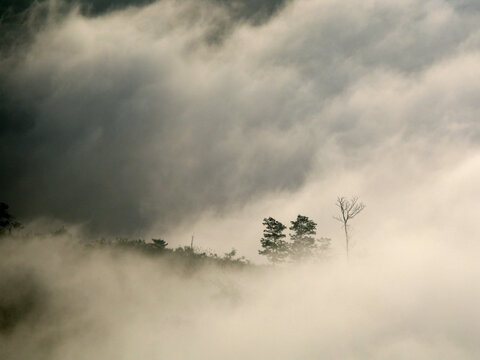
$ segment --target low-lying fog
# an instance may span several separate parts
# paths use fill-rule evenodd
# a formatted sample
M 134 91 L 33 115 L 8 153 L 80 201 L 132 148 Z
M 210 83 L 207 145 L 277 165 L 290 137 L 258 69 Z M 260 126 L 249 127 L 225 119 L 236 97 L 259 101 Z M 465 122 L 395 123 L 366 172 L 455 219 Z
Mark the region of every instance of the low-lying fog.
M 136 252 L 86 248 L 73 238 L 0 238 L 0 360 L 306 360 L 425 360 L 480 360 L 480 288 L 478 198 L 480 187 L 480 12 L 479 0 L 234 0 L 126 0 L 30 1 L 1 0 L 0 9 L 0 201 L 8 204 L 13 215 L 34 233 L 48 221 L 62 223 L 80 238 L 163 238 L 173 247 L 189 245 L 194 232 L 195 246 L 221 253 L 234 248 L 258 265 L 239 267 L 206 265 L 188 271 L 180 264 Z M 317 237 L 332 237 L 332 254 L 326 261 L 273 267 L 263 264 L 258 253 L 263 218 L 271 216 L 288 226 L 299 213 L 318 222 Z M 368 206 L 352 223 L 352 256 L 346 261 L 341 227 L 334 221 L 336 197 L 357 195 Z M 12 17 L 9 4 L 19 5 L 19 13 Z
M 27 241 L 4 241 L 0 250 L 0 304 L 3 326 L 0 330 L 0 359 L 210 359 L 435 359 L 478 359 L 480 352 L 480 313 L 478 309 L 480 298 L 478 248 L 460 248 L 435 242 L 407 243 L 378 247 L 367 256 L 352 257 L 347 263 L 340 255 L 323 262 L 270 268 L 257 266 L 235 269 L 208 266 L 187 273 L 170 262 L 133 253 L 86 249 L 69 241 L 40 239 Z

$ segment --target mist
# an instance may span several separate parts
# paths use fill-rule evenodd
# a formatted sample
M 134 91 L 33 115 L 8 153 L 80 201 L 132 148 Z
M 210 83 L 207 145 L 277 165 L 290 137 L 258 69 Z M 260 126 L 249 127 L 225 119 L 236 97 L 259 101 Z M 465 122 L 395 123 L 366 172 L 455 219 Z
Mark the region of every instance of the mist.
M 477 202 L 480 186 L 480 7 L 475 0 L 273 0 L 122 0 L 114 3 L 102 0 L 9 1 L 0 4 L 0 359 L 354 359 L 478 359 L 480 354 L 480 287 Z M 316 236 L 332 239 L 328 257 L 271 265 L 259 252 L 263 218 L 273 217 L 288 226 L 301 213 L 317 223 Z M 337 196 L 358 197 L 367 207 L 350 224 L 349 259 L 341 225 L 332 218 L 338 215 Z M 127 239 L 149 247 L 154 239 L 169 242 L 168 257 L 107 245 Z M 251 261 L 232 262 L 221 255 L 234 249 Z M 19 223 L 14 226 L 3 217 L 4 204 Z
M 479 354 L 480 319 L 477 311 L 480 295 L 477 247 L 466 250 L 432 243 L 400 244 L 375 249 L 370 255 L 352 259 L 348 263 L 339 258 L 325 262 L 270 268 L 229 269 L 207 266 L 190 273 L 168 263 L 127 252 L 114 252 L 102 250 L 87 250 L 58 237 L 54 240 L 42 239 L 31 240 L 21 245 L 17 242 L 3 242 L 1 250 L 0 302 L 2 311 L 20 306 L 24 311 L 6 328 L 4 317 L 0 334 L 0 354 L 3 359 L 106 359 L 170 358 L 181 359 L 306 359 L 323 358 L 366 359 L 452 359 L 477 359 Z

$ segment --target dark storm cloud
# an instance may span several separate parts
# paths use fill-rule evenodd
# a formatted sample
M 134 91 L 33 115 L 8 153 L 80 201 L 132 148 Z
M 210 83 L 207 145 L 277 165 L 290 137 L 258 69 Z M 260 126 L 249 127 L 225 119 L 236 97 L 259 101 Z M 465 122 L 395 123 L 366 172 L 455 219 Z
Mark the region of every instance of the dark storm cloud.
M 75 0 L 52 1 L 46 0 L 3 0 L 0 4 L 0 29 L 3 34 L 0 44 L 4 46 L 17 42 L 25 29 L 23 25 L 31 19 L 31 10 L 38 11 L 40 7 L 40 13 L 45 16 L 49 7 L 54 6 L 65 10 L 74 6 L 78 7 L 81 13 L 86 16 L 100 16 L 112 11 L 120 10 L 130 7 L 140 7 L 163 0 Z M 289 0 L 205 0 L 208 2 L 223 7 L 230 14 L 233 19 L 245 21 L 255 24 L 261 24 L 282 8 Z M 224 24 L 227 28 L 229 24 Z
M 252 19 L 258 21 L 262 18 L 269 16 L 282 7 L 286 0 L 210 0 L 210 2 L 224 6 L 237 17 L 241 18 Z M 91 15 L 100 15 L 113 10 L 117 10 L 132 6 L 142 6 L 150 4 L 157 0 L 117 0 L 112 2 L 111 0 L 65 0 L 65 4 L 80 5 L 84 13 Z M 0 18 L 4 21 L 10 22 L 19 20 L 17 17 L 39 2 L 48 2 L 45 0 L 3 0 L 0 6 Z
M 460 139 L 480 133 L 474 120 L 478 114 L 476 90 L 479 17 L 477 12 L 464 13 L 445 1 L 410 1 L 400 4 L 386 0 L 368 4 L 354 0 L 347 5 L 321 1 L 295 1 L 276 13 L 277 5 L 265 5 L 267 10 L 256 11 L 252 1 L 219 7 L 218 2 L 164 2 L 86 17 L 77 11 L 57 13 L 54 6 L 29 43 L 9 52 L 1 59 L 1 160 L 0 196 L 20 218 L 45 216 L 82 224 L 97 232 L 122 233 L 142 231 L 158 221 L 165 229 L 206 210 L 224 211 L 264 194 L 279 190 L 293 191 L 304 185 L 308 176 L 333 154 L 366 163 L 371 153 L 382 151 L 384 144 L 397 137 L 406 141 L 436 135 L 435 141 L 453 136 Z M 271 16 L 268 21 L 242 21 L 264 13 Z
M 280 188 L 293 188 L 302 182 L 311 160 L 311 150 L 309 144 L 283 144 L 284 140 L 275 135 L 276 126 L 259 122 L 259 116 L 270 118 L 277 112 L 276 108 L 243 110 L 257 95 L 265 96 L 270 86 L 254 89 L 236 74 L 222 73 L 217 84 L 201 68 L 203 64 L 187 56 L 199 56 L 193 46 L 201 46 L 203 37 L 219 23 L 228 20 L 228 13 L 207 4 L 180 6 L 167 3 L 144 10 L 135 10 L 106 19 L 111 24 L 103 24 L 103 19 L 89 20 L 79 15 L 49 26 L 26 51 L 3 60 L 2 75 L 4 85 L 1 159 L 3 175 L 1 179 L 2 197 L 14 205 L 21 216 L 51 216 L 72 222 L 86 222 L 91 229 L 124 232 L 144 228 L 159 217 L 164 224 L 175 223 L 188 215 L 212 206 L 223 207 L 233 200 L 245 200 L 258 192 Z M 140 21 L 125 32 L 121 28 L 131 15 Z M 171 16 L 158 25 L 156 16 L 165 12 Z M 84 50 L 94 52 L 82 60 Z M 211 16 L 207 13 L 213 9 L 218 13 Z

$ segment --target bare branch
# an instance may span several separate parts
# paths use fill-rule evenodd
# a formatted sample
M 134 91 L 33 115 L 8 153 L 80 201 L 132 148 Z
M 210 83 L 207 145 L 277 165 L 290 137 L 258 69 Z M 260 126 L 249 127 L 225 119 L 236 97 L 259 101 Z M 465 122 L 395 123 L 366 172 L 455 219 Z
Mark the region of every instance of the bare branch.
M 358 201 L 358 197 L 352 197 L 351 201 L 349 202 L 348 203 L 348 213 L 350 213 L 351 212 L 353 208 L 355 208 L 357 201 Z
M 362 203 L 358 204 L 356 204 L 351 210 L 350 214 L 350 218 L 353 218 L 365 208 L 365 205 Z
M 337 200 L 336 204 L 340 209 L 344 209 L 345 207 L 345 203 L 348 201 L 343 197 L 337 197 Z
M 350 236 L 349 235 L 348 228 L 350 227 L 348 223 L 350 219 L 353 219 L 357 215 L 365 208 L 365 204 L 358 202 L 358 198 L 356 195 L 349 200 L 342 196 L 343 197 L 337 197 L 336 206 L 339 208 L 341 216 L 334 216 L 333 218 L 338 221 L 342 223 L 344 230 L 345 234 L 347 255 L 348 257 L 349 245 L 349 240 Z

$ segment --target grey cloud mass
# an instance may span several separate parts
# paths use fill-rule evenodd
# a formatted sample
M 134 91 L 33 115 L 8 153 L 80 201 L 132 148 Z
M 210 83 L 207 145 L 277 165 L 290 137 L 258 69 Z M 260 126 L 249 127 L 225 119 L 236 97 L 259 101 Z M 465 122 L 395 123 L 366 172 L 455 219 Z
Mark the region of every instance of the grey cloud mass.
M 479 146 L 480 10 L 474 1 L 361 1 L 297 0 L 280 7 L 268 5 L 263 22 L 248 22 L 248 10 L 243 17 L 218 2 L 165 1 L 88 16 L 74 8 L 57 14 L 51 1 L 50 14 L 35 31 L 30 40 L 12 48 L 1 57 L 0 196 L 21 218 L 52 217 L 101 233 L 139 233 L 158 223 L 165 230 L 208 211 L 225 212 L 274 192 L 295 192 L 327 171 L 326 164 L 331 160 L 362 167 L 394 143 L 400 152 L 418 143 L 420 154 L 447 143 L 454 148 L 456 143 Z

